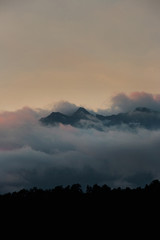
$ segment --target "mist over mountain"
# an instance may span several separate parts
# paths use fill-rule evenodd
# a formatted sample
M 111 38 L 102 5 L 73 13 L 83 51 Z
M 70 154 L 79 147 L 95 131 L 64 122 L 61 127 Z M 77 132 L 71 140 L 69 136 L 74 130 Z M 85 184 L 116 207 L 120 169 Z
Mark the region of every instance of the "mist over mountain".
M 98 184 L 101 185 L 106 184 L 113 188 L 118 187 L 129 187 L 134 188 L 138 186 L 143 186 L 155 179 L 160 179 L 160 160 L 159 162 L 160 150 L 159 146 L 160 140 L 160 97 L 149 94 L 139 94 L 137 93 L 130 96 L 123 94 L 115 96 L 110 108 L 95 112 L 68 102 L 61 102 L 56 104 L 51 110 L 45 109 L 34 109 L 26 107 L 12 112 L 6 111 L 0 113 L 0 193 L 18 191 L 23 188 L 29 189 L 35 186 L 39 188 L 48 189 L 60 185 L 66 186 L 78 183 L 84 188 L 88 185 Z
M 155 130 L 160 128 L 160 112 L 149 108 L 143 107 L 137 107 L 132 111 L 127 112 L 123 113 L 114 114 L 106 116 L 99 114 L 95 114 L 91 113 L 84 108 L 80 106 L 73 114 L 69 115 L 63 114 L 59 112 L 53 112 L 49 115 L 46 117 L 40 119 L 41 122 L 45 125 L 50 125 L 55 126 L 59 124 L 70 125 L 75 127 L 84 128 L 94 128 L 98 130 L 103 130 L 103 127 L 118 126 L 126 124 L 128 127 L 133 128 L 139 127 L 149 129 Z

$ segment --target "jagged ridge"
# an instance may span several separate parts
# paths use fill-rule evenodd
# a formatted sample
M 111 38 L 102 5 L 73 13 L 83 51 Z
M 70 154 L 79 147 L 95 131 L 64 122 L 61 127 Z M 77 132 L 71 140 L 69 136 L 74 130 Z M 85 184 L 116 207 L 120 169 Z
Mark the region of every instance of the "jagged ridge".
M 41 118 L 40 121 L 45 125 L 50 125 L 54 126 L 60 123 L 67 125 L 69 124 L 75 127 L 88 128 L 92 127 L 98 129 L 98 130 L 102 130 L 104 126 L 106 127 L 119 125 L 126 124 L 130 127 L 141 127 L 149 129 L 156 129 L 160 128 L 160 112 L 152 110 L 148 108 L 142 107 L 138 107 L 134 110 L 126 113 L 121 113 L 113 115 L 105 116 L 99 114 L 95 114 L 95 115 L 91 113 L 84 108 L 80 107 L 71 115 L 66 115 L 59 112 L 53 112 L 48 116 L 44 118 Z

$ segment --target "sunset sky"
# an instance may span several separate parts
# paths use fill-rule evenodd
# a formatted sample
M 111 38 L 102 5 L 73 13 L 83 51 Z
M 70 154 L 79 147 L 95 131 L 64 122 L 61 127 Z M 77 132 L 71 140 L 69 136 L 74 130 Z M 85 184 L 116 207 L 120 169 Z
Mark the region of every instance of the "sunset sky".
M 15 110 L 27 106 L 34 108 L 43 108 L 50 106 L 56 102 L 63 100 L 94 109 L 105 107 L 108 103 L 110 97 L 120 92 L 124 92 L 128 94 L 131 92 L 146 92 L 157 94 L 160 92 L 160 70 L 159 66 L 160 60 L 160 1 L 158 0 L 26 0 L 0 0 L 0 110 Z
M 106 184 L 112 187 L 132 187 L 143 186 L 155 179 L 160 179 L 160 40 L 160 0 L 0 0 L 0 193 L 10 192 L 32 187 L 49 188 L 58 185 L 65 185 L 79 183 L 83 186 L 97 184 Z M 56 125 L 44 125 L 39 120 L 48 116 L 53 111 L 60 112 L 71 116 L 51 114 L 51 122 Z M 81 111 L 79 115 L 74 114 L 80 106 L 86 108 L 91 114 Z M 55 116 L 59 116 L 63 119 L 70 119 L 70 122 L 58 121 Z M 111 118 L 96 117 L 95 113 L 107 116 L 112 114 Z M 77 125 L 73 125 L 76 116 L 80 116 Z

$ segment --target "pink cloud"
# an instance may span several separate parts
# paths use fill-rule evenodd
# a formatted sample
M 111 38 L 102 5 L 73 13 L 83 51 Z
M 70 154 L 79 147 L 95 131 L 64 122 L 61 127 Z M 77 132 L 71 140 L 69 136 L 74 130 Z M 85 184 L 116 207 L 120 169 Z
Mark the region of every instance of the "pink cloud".
M 10 111 L 2 112 L 0 114 L 0 127 L 11 127 L 23 125 L 26 123 L 30 122 L 31 123 L 36 123 L 37 121 L 36 116 L 36 112 L 33 110 L 27 107 L 25 107 L 21 109 L 14 112 L 8 112 Z
M 70 125 L 64 125 L 60 123 L 59 125 L 60 129 L 65 130 L 63 131 L 68 131 L 75 132 L 76 130 L 76 128 L 75 128 Z
M 127 96 L 129 98 L 136 101 L 137 100 L 141 99 L 150 98 L 152 99 L 153 97 L 153 95 L 149 93 L 143 92 L 132 92 L 131 94 Z

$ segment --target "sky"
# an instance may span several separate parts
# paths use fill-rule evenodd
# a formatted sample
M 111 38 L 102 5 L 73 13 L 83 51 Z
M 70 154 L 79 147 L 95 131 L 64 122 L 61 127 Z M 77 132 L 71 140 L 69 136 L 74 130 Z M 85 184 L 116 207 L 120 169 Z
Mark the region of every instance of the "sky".
M 124 124 L 112 127 L 105 127 L 102 132 L 95 129 L 81 129 L 61 124 L 55 127 L 41 125 L 39 119 L 46 116 L 53 110 L 68 114 L 73 113 L 80 105 L 90 111 L 105 115 L 132 111 L 137 107 L 147 107 L 160 112 L 160 91 L 159 87 L 160 73 L 159 65 L 160 61 L 160 0 L 154 0 L 20 0 L 0 0 L 0 193 L 17 191 L 23 188 L 37 187 L 42 188 L 51 188 L 57 185 L 65 185 L 79 183 L 83 186 L 97 184 L 106 184 L 112 187 L 132 187 L 143 186 L 155 179 L 160 179 L 160 130 L 151 130 L 138 126 L 133 130 Z
M 0 111 L 14 111 L 23 107 L 28 106 L 32 108 L 46 108 L 51 106 L 60 101 L 66 101 L 93 109 L 104 108 L 111 103 L 108 101 L 115 95 L 119 93 L 129 94 L 132 92 L 146 92 L 154 94 L 159 94 L 159 84 L 160 72 L 159 68 L 160 56 L 160 30 L 159 26 L 160 18 L 160 4 L 158 0 L 50 0 L 0 0 Z

